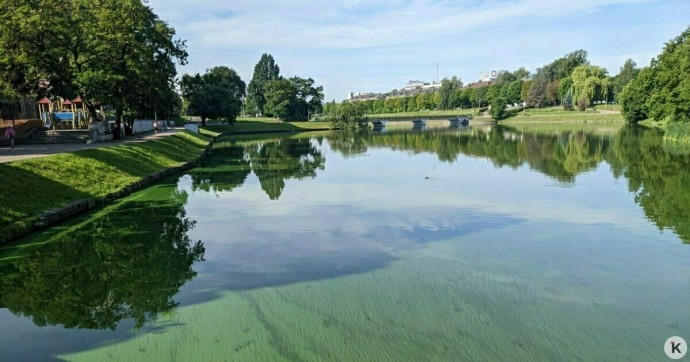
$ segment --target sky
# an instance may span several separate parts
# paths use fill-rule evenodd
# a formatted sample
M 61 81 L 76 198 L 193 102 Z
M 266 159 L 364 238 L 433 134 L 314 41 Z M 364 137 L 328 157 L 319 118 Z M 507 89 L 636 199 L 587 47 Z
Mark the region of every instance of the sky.
M 446 77 L 458 76 L 465 84 L 479 80 L 480 72 L 524 67 L 532 72 L 566 54 L 579 49 L 588 51 L 590 63 L 607 68 L 611 75 L 616 75 L 626 59 L 631 58 L 640 66 L 646 65 L 663 50 L 664 43 L 676 37 L 690 25 L 690 0 L 502 0 L 492 1 L 470 0 L 395 0 L 365 1 L 357 0 L 329 1 L 211 0 L 207 1 L 171 0 L 148 0 L 154 12 L 177 31 L 176 37 L 187 40 L 188 65 L 178 67 L 178 73 L 202 73 L 215 66 L 223 65 L 235 69 L 247 85 L 251 79 L 254 67 L 263 53 L 271 54 L 280 68 L 282 76 L 311 78 L 324 87 L 325 100 L 342 101 L 351 92 L 385 92 L 400 88 L 410 80 L 434 81 Z

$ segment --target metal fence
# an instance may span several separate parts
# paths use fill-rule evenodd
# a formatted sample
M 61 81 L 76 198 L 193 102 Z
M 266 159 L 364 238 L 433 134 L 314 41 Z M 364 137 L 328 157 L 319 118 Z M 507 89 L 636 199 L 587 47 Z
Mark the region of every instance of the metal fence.
M 34 97 L 27 96 L 14 100 L 0 100 L 0 120 L 7 121 L 28 120 L 39 119 L 36 103 Z

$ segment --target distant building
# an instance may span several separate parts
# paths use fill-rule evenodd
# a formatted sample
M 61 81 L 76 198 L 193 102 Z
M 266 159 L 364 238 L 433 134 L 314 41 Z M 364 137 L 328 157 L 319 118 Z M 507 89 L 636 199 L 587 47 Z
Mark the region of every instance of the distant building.
M 441 87 L 441 83 L 434 82 L 428 83 L 416 80 L 411 80 L 400 89 L 395 89 L 387 93 L 360 93 L 350 92 L 348 95 L 348 100 L 353 101 L 375 100 L 377 99 L 396 98 L 401 97 L 416 96 L 420 94 L 432 93 L 437 91 Z
M 480 79 L 480 81 L 467 84 L 465 87 L 466 88 L 474 88 L 472 89 L 487 87 L 485 86 L 489 86 L 495 82 L 493 81 L 481 81 Z
M 348 95 L 348 100 L 355 101 L 373 100 L 380 99 L 384 99 L 385 95 L 382 93 L 360 93 L 350 92 Z
M 499 74 L 499 72 L 495 70 L 491 70 L 493 71 L 480 72 L 480 78 L 479 82 L 491 82 L 495 81 Z
M 403 86 L 403 90 L 410 91 L 410 90 L 419 89 L 438 89 L 441 87 L 441 83 L 433 82 L 429 83 L 425 83 L 421 81 L 415 80 L 409 80 L 408 83 Z

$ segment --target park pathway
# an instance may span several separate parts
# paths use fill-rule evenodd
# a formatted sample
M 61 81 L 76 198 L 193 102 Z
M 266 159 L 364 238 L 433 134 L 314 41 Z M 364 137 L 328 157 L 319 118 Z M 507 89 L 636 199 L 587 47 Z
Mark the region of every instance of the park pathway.
M 116 140 L 112 141 L 88 144 L 39 144 L 17 145 L 13 151 L 8 147 L 4 147 L 0 148 L 0 163 L 5 163 L 22 160 L 53 155 L 56 154 L 103 147 L 110 147 L 122 144 L 148 141 L 172 135 L 184 129 L 180 128 L 167 130 L 157 133 L 147 133 L 131 136 L 124 140 Z

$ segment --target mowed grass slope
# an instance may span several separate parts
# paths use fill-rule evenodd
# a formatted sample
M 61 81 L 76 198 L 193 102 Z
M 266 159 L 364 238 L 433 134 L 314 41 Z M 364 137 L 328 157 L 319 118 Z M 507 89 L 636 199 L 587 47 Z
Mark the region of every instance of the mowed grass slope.
M 546 121 L 573 121 L 577 122 L 582 121 L 622 121 L 623 118 L 619 111 L 620 107 L 617 105 L 597 105 L 596 107 L 590 108 L 585 111 L 574 110 L 570 111 L 566 111 L 561 107 L 550 107 L 538 109 L 534 108 L 529 108 L 524 111 L 520 108 L 507 109 L 506 119 L 525 121 L 535 121 L 539 122 Z M 417 118 L 440 119 L 446 119 L 457 116 L 466 115 L 471 115 L 474 117 L 479 117 L 477 108 L 472 109 L 440 110 L 427 111 L 375 114 L 368 114 L 367 117 L 371 120 L 381 119 L 394 120 L 404 120 Z M 484 112 L 484 118 L 490 118 L 488 112 Z
M 64 206 L 78 200 L 100 198 L 119 191 L 151 174 L 195 160 L 203 151 L 210 141 L 211 136 L 181 132 L 175 135 L 155 140 L 87 150 L 2 164 L 0 164 L 0 183 L 3 187 L 0 193 L 0 241 L 9 239 L 29 228 L 42 212 Z
M 209 123 L 206 127 L 207 130 L 225 134 L 236 134 L 258 132 L 269 132 L 273 131 L 277 132 L 296 131 L 324 130 L 334 128 L 330 122 L 315 121 L 309 122 L 284 122 L 274 118 L 238 118 L 234 125 L 222 124 L 213 124 Z

